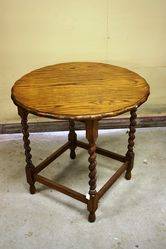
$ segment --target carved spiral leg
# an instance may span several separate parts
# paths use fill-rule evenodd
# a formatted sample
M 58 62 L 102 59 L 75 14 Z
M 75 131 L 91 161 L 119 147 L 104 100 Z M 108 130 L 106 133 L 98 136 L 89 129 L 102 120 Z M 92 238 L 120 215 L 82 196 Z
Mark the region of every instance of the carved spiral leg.
M 126 160 L 128 161 L 128 165 L 125 176 L 126 179 L 129 180 L 131 179 L 131 172 L 133 168 L 134 160 L 134 150 L 133 152 L 134 143 L 136 128 L 135 129 L 136 125 L 136 120 L 137 116 L 136 111 L 138 109 L 134 108 L 130 113 L 131 114 L 130 121 L 129 133 L 128 146 L 128 150 L 126 154 Z
M 70 157 L 71 159 L 75 159 L 76 155 L 75 150 L 77 146 L 77 135 L 75 131 L 75 122 L 72 120 L 70 120 L 69 123 L 69 132 L 68 139 L 70 143 Z
M 88 211 L 90 212 L 89 217 L 89 222 L 94 222 L 96 218 L 95 213 L 96 210 L 98 206 L 98 202 L 96 188 L 96 173 L 97 175 L 96 166 L 96 145 L 95 143 L 97 139 L 98 133 L 97 121 L 90 120 L 86 122 L 86 137 L 89 143 L 89 151 L 88 149 L 89 154 L 89 158 L 88 160 L 90 164 L 89 167 L 89 172 L 90 170 L 89 177 L 90 178 L 89 183 L 90 188 L 89 191 L 90 199 L 88 202 Z
M 36 192 L 36 189 L 34 184 L 35 182 L 33 175 L 33 169 L 35 168 L 31 160 L 32 156 L 30 152 L 31 151 L 30 144 L 28 128 L 29 128 L 27 123 L 27 119 L 28 113 L 27 111 L 19 107 L 18 108 L 18 114 L 20 115 L 21 119 L 22 128 L 23 138 L 24 146 L 26 161 L 26 168 L 25 166 L 27 181 L 29 183 L 30 187 L 30 193 L 33 194 Z

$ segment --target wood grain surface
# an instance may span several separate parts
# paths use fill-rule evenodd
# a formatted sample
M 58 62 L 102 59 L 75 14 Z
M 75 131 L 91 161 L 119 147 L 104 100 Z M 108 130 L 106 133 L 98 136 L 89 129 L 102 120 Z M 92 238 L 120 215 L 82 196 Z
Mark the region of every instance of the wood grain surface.
M 89 62 L 72 62 L 70 63 L 63 63 L 49 66 L 35 70 L 27 74 L 17 81 L 12 88 L 12 98 L 15 104 L 24 108 L 29 112 L 41 116 L 60 119 L 74 119 L 78 120 L 93 119 L 100 119 L 104 117 L 110 117 L 118 115 L 131 110 L 136 106 L 139 106 L 146 101 L 150 92 L 149 90 L 149 86 L 143 77 L 127 69 L 115 66 L 109 64 Z

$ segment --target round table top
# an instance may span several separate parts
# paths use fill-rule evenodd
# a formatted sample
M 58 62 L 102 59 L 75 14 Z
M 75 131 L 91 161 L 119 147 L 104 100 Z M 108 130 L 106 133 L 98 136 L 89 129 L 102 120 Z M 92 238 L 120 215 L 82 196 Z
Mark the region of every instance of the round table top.
M 109 64 L 89 62 L 73 62 L 71 63 L 63 63 L 49 66 L 32 71 L 21 78 L 15 83 L 12 89 L 12 98 L 15 104 L 24 108 L 29 112 L 41 116 L 62 119 L 74 119 L 78 120 L 89 119 L 100 119 L 103 117 L 111 117 L 131 110 L 135 107 L 139 106 L 147 100 L 149 93 L 149 86 L 143 77 L 127 69 L 115 66 Z

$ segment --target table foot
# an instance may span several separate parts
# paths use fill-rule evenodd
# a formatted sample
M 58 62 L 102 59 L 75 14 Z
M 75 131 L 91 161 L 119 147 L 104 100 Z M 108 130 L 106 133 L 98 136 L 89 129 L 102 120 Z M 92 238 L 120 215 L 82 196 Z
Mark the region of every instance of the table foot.
M 88 219 L 88 221 L 92 223 L 93 222 L 96 220 L 96 217 L 95 213 L 91 212 L 90 213 Z
M 75 151 L 71 151 L 70 153 L 70 157 L 71 159 L 75 159 L 76 158 L 76 154 Z
M 29 190 L 31 194 L 35 194 L 36 190 L 36 189 L 35 185 L 30 185 L 30 186 Z
M 131 172 L 126 172 L 125 177 L 126 180 L 131 180 Z

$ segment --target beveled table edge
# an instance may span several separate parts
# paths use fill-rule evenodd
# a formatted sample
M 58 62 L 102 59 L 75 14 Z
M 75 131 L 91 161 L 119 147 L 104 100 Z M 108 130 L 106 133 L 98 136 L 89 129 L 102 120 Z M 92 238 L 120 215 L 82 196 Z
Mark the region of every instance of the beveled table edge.
M 143 104 L 147 100 L 149 95 L 150 95 L 150 89 L 148 83 L 147 85 L 149 90 L 145 96 L 134 104 L 125 108 L 122 111 L 122 109 L 112 112 L 100 113 L 92 115 L 93 114 L 79 115 L 69 115 L 67 114 L 59 115 L 38 111 L 32 108 L 28 107 L 17 101 L 13 94 L 11 94 L 11 98 L 16 106 L 21 107 L 27 111 L 27 112 L 35 115 L 38 116 L 54 119 L 69 120 L 85 120 L 92 119 L 101 120 L 102 118 L 113 117 L 120 115 L 126 112 L 130 111 L 134 108 L 137 108 Z

